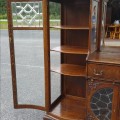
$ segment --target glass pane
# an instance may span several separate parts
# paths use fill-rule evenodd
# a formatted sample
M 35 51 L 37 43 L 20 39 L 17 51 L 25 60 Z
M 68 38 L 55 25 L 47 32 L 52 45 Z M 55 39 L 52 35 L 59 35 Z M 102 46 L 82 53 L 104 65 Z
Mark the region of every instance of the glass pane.
M 61 75 L 57 73 L 51 72 L 51 103 L 53 103 L 61 94 Z M 53 2 L 49 2 L 50 12 L 50 26 L 56 26 L 60 25 L 60 4 Z M 60 34 L 60 30 L 52 29 L 50 31 L 50 49 L 52 49 L 61 45 Z M 50 60 L 51 64 L 50 62 L 51 68 L 55 67 L 54 68 L 58 67 L 56 68 L 60 67 L 61 61 L 61 53 L 53 51 L 51 51 L 50 54 Z
M 113 93 L 113 89 L 109 88 L 105 88 L 101 89 L 94 93 L 92 97 L 91 101 L 90 105 L 91 103 L 91 108 L 96 117 L 100 120 L 111 120 L 112 110 L 112 105 Z
M 57 73 L 51 72 L 51 103 L 53 103 L 61 94 L 61 75 Z M 51 49 L 55 47 L 60 46 L 60 31 L 58 30 L 51 30 L 50 35 L 51 35 L 51 39 L 50 46 L 51 44 Z M 55 68 L 58 67 L 56 68 L 60 67 L 61 59 L 61 57 L 59 56 L 61 56 L 59 52 L 51 51 L 50 55 L 51 61 L 51 68 Z
M 42 15 L 42 1 L 38 1 L 40 2 L 12 2 L 12 12 L 13 22 L 13 26 L 18 27 L 24 27 L 22 26 L 27 27 L 36 27 L 43 26 L 42 19 L 43 18 Z
M 105 45 L 105 40 L 104 42 L 105 36 L 105 32 L 106 18 L 106 9 L 107 7 L 104 3 L 103 1 L 103 6 L 102 11 L 103 15 L 102 16 L 102 20 L 101 33 L 101 45 Z
M 21 104 L 29 104 L 45 106 L 45 99 L 44 76 L 44 59 L 43 40 L 43 31 L 16 31 L 14 32 L 15 40 L 14 38 L 15 50 L 16 68 L 17 85 L 18 99 L 18 103 Z
M 96 39 L 97 35 L 97 30 L 98 16 L 98 2 L 94 0 L 92 2 L 93 6 L 92 7 L 92 27 L 91 40 L 92 50 L 95 50 L 96 48 L 96 41 L 97 37 Z

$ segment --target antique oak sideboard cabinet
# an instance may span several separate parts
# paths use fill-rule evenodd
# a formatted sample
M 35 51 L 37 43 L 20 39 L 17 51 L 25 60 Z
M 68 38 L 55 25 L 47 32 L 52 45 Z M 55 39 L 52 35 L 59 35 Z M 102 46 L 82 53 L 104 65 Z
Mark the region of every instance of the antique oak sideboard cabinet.
M 108 0 L 7 0 L 8 21 L 11 67 L 12 78 L 13 96 L 14 108 L 19 109 L 28 108 L 33 109 L 37 109 L 47 112 L 43 119 L 46 120 L 120 120 L 120 46 L 113 46 L 111 47 L 107 45 L 104 39 L 105 31 L 106 12 Z M 52 9 L 57 5 L 60 11 L 58 11 L 60 19 L 60 23 L 56 24 L 53 24 L 51 19 L 51 13 L 50 8 L 52 4 Z

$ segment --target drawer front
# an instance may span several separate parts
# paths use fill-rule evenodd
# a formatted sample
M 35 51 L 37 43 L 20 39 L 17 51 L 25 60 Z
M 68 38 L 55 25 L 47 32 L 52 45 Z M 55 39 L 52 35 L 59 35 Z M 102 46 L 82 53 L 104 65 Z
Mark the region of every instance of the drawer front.
M 107 65 L 101 64 L 88 64 L 88 77 L 91 77 L 99 79 L 103 79 L 113 81 L 120 81 L 120 67 L 118 66 Z

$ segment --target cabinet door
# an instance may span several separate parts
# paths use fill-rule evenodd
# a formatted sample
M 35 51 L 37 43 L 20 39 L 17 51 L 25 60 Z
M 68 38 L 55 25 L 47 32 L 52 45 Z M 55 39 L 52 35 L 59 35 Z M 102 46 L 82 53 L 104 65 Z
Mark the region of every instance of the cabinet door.
M 118 120 L 118 110 L 119 94 L 119 86 L 111 83 L 106 83 L 104 82 L 91 79 L 89 80 L 88 81 L 87 90 L 88 98 L 88 102 L 87 100 L 88 104 L 87 106 L 88 108 L 88 112 L 87 114 L 88 120 Z
M 45 80 L 44 75 L 45 77 L 44 57 L 45 53 L 44 46 L 42 20 L 42 1 L 36 0 L 27 0 L 16 0 L 12 2 L 14 0 L 9 0 L 7 1 L 8 13 L 8 21 L 9 33 L 10 51 L 11 63 L 12 79 L 13 95 L 14 107 L 17 108 L 32 108 L 36 109 L 45 110 Z

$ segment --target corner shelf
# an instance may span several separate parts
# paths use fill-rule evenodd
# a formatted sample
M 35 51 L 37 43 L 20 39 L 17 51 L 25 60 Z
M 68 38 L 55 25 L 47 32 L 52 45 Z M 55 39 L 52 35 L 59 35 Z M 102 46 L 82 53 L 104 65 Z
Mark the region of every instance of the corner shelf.
M 52 26 L 49 28 L 59 29 L 72 30 L 89 30 L 91 28 L 87 27 L 83 27 L 73 26 Z
M 77 76 L 86 77 L 86 67 L 84 66 L 69 64 L 61 64 L 61 66 L 60 67 L 52 68 L 51 71 L 54 72 L 65 75 L 73 76 Z
M 73 54 L 85 54 L 83 55 L 88 54 L 88 49 L 87 48 L 85 49 L 86 48 L 81 48 L 77 46 L 72 46 L 62 45 L 64 46 L 59 46 L 52 49 L 50 50 L 52 51 L 64 53 Z
M 49 114 L 54 117 L 57 117 L 58 119 L 73 120 L 85 120 L 86 116 L 86 99 L 82 98 L 76 98 L 68 96 L 67 96 L 63 98 L 56 106 Z

